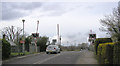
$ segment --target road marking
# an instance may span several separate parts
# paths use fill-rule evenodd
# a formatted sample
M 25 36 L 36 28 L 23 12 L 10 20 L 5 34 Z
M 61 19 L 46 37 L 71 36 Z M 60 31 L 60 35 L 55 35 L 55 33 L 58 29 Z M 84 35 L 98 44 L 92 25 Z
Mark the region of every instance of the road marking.
M 4 60 L 3 62 L 7 62 L 11 61 L 22 58 L 26 57 L 28 56 L 20 56 L 22 57 L 18 57 L 13 59 Z
M 47 61 L 60 55 L 61 54 L 56 54 L 58 55 L 53 56 L 42 61 L 39 61 L 32 64 L 41 64 Z
M 28 56 L 20 56 L 22 57 L 17 57 L 19 58 L 23 58 Z

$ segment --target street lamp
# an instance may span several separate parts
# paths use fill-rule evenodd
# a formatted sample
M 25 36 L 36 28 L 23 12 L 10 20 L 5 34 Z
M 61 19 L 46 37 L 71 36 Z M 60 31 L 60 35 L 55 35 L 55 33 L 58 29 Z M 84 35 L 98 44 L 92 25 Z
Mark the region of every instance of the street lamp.
M 25 50 L 24 45 L 24 41 L 25 43 L 24 38 L 24 24 L 25 20 L 24 19 L 22 20 L 23 24 L 23 43 L 22 47 L 23 45 L 22 51 L 24 55 L 25 53 L 24 48 Z

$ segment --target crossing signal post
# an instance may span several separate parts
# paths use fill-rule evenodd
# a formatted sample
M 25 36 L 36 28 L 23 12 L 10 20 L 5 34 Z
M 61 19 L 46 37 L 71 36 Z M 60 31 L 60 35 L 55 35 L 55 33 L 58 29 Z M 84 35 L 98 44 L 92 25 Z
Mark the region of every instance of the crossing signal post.
M 37 51 L 37 38 L 39 37 L 39 33 L 32 33 L 32 34 L 34 41 L 36 49 L 36 53 Z
M 32 36 L 35 38 L 39 37 L 39 33 L 32 33 Z
M 32 33 L 33 39 L 34 41 L 33 42 L 35 43 L 36 51 L 37 53 L 37 39 L 39 36 L 38 29 L 39 23 L 39 19 L 37 22 L 37 28 L 36 33 Z
M 92 43 L 94 43 L 94 41 L 96 38 L 96 34 L 89 34 L 89 40 L 88 41 Z
M 96 39 L 96 34 L 89 34 L 89 38 L 93 38 Z

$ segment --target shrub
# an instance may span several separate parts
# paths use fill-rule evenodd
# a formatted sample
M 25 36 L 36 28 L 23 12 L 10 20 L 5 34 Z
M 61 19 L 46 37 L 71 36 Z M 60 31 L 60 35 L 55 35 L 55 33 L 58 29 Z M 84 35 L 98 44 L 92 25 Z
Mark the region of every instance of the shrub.
M 120 41 L 118 42 L 116 42 L 114 46 L 114 50 L 113 55 L 114 55 L 113 58 L 113 64 L 120 64 Z
M 98 57 L 100 65 L 101 64 L 112 64 L 113 62 L 113 49 L 114 43 L 101 43 L 103 44 L 99 44 L 97 54 L 98 52 Z
M 6 59 L 10 57 L 11 49 L 10 43 L 4 39 L 2 39 L 2 59 Z
M 42 37 L 40 37 L 37 42 L 37 46 L 41 47 L 40 48 L 40 50 L 38 51 L 42 52 L 46 51 L 46 50 L 47 45 L 46 44 L 48 40 L 48 37 L 44 36 Z
M 97 49 L 99 44 L 102 43 L 112 42 L 112 39 L 110 38 L 98 38 L 96 39 L 94 45 L 95 43 L 95 50 L 97 56 Z
M 108 62 L 109 63 L 104 63 L 107 64 L 113 64 L 113 48 L 114 44 L 115 43 L 106 45 L 106 51 L 105 56 Z

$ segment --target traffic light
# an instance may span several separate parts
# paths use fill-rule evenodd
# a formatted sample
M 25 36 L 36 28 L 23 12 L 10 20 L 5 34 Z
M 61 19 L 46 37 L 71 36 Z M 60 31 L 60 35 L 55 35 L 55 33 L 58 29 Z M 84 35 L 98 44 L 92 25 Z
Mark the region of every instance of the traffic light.
M 32 36 L 35 38 L 39 37 L 39 33 L 32 33 Z

